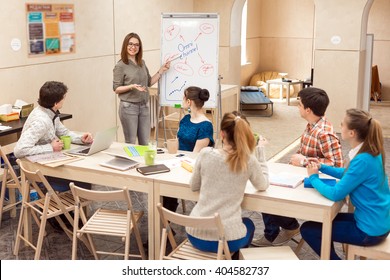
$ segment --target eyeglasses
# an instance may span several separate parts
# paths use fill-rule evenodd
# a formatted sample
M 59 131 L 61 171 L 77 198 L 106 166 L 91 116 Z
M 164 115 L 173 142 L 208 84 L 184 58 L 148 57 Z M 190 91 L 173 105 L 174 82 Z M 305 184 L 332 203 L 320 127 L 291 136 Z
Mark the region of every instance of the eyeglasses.
M 141 45 L 137 43 L 133 43 L 132 42 L 128 43 L 128 45 L 131 49 L 131 47 L 139 48 L 140 46 Z

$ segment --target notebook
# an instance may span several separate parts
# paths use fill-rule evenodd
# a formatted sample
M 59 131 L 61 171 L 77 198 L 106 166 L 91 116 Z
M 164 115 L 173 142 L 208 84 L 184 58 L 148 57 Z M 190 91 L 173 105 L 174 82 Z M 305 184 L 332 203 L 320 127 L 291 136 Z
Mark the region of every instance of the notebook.
M 169 172 L 170 170 L 166 165 L 162 164 L 155 164 L 157 165 L 146 166 L 140 167 L 136 169 L 138 172 L 146 176 L 146 175 L 150 175 L 155 174 Z
M 116 132 L 118 128 L 119 127 L 113 127 L 111 128 L 97 132 L 95 136 L 92 144 L 88 146 L 83 146 L 73 149 L 66 151 L 66 153 L 74 155 L 88 156 L 109 148 L 114 141 L 116 136 Z
M 272 173 L 269 174 L 269 180 L 271 185 L 286 187 L 291 188 L 295 188 L 301 184 L 302 184 L 304 177 L 304 176 L 298 174 L 285 172 L 281 172 L 276 174 Z
M 146 150 L 149 150 L 149 146 L 147 145 L 134 145 L 132 146 L 128 146 L 124 147 L 125 152 L 131 157 L 134 156 L 143 156 Z

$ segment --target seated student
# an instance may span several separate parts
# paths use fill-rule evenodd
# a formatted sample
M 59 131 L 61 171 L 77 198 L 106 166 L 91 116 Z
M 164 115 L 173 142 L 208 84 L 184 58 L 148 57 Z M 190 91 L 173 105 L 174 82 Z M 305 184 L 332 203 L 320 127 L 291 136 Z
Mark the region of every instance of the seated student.
M 318 158 L 320 162 L 331 166 L 342 167 L 343 163 L 343 158 L 339 139 L 334 131 L 333 126 L 325 116 L 325 112 L 329 104 L 329 98 L 326 92 L 321 89 L 313 87 L 302 89 L 299 93 L 300 100 L 298 105 L 300 116 L 308 122 L 305 130 L 301 137 L 301 143 L 298 152 L 291 157 L 290 163 L 297 166 L 304 166 L 307 161 L 307 158 Z
M 300 147 L 297 153 L 291 156 L 290 163 L 296 166 L 305 166 L 308 158 L 317 158 L 321 162 L 328 165 L 340 167 L 343 163 L 341 147 L 338 138 L 334 132 L 332 124 L 325 118 L 325 112 L 329 103 L 329 99 L 327 93 L 321 89 L 313 87 L 302 89 L 299 93 L 300 100 L 298 105 L 300 116 L 308 122 L 305 130 L 301 137 Z M 293 237 L 299 233 L 299 222 L 294 218 L 262 213 L 263 220 L 265 226 L 264 235 L 259 238 L 254 240 L 252 246 L 277 246 L 285 244 Z
M 242 218 L 241 209 L 245 189 L 248 178 L 257 190 L 265 190 L 269 187 L 268 174 L 268 169 L 265 158 L 264 147 L 257 144 L 249 124 L 243 116 L 226 113 L 221 122 L 221 130 L 220 135 L 223 145 L 222 150 L 210 147 L 202 149 L 198 156 L 190 183 L 191 191 L 200 191 L 199 200 L 189 215 L 197 217 L 211 216 L 218 212 L 221 217 L 229 247 L 232 252 L 237 252 L 240 248 L 247 247 L 251 242 L 255 228 L 253 222 L 248 218 Z M 218 237 L 215 230 L 187 228 L 187 235 L 194 247 L 206 251 L 216 252 L 218 245 Z
M 180 123 L 178 132 L 179 150 L 198 152 L 203 148 L 209 146 L 214 146 L 213 132 L 213 128 L 212 124 L 203 111 L 204 102 L 208 101 L 210 95 L 208 90 L 193 86 L 191 86 L 184 91 L 183 102 L 183 107 L 191 113 L 184 116 Z
M 29 115 L 25 123 L 20 137 L 14 149 L 14 153 L 17 158 L 21 158 L 26 156 L 43 153 L 58 152 L 62 150 L 63 144 L 59 138 L 64 135 L 68 135 L 72 138 L 72 143 L 80 144 L 84 144 L 92 143 L 93 139 L 91 133 L 86 133 L 80 135 L 68 130 L 61 122 L 59 118 L 59 111 L 62 107 L 65 99 L 68 88 L 61 82 L 47 81 L 40 89 L 38 102 L 39 106 L 35 108 Z M 58 178 L 48 177 L 48 180 L 58 192 L 68 190 L 70 181 Z M 89 188 L 91 184 L 87 184 L 80 182 L 75 182 L 75 184 Z
M 203 148 L 209 146 L 214 146 L 213 131 L 213 125 L 203 112 L 204 103 L 208 100 L 210 95 L 208 90 L 193 86 L 192 86 L 185 89 L 183 99 L 183 108 L 188 110 L 190 113 L 184 116 L 182 120 L 180 121 L 178 133 L 179 150 L 198 152 Z M 178 204 L 177 198 L 163 197 L 163 206 L 172 211 L 176 211 Z
M 354 213 L 339 213 L 332 222 L 332 241 L 363 246 L 371 246 L 379 243 L 386 239 L 390 230 L 390 193 L 387 176 L 385 172 L 385 160 L 384 141 L 381 127 L 378 121 L 372 118 L 369 113 L 358 109 L 348 109 L 341 125 L 341 137 L 349 143 L 352 149 L 349 153 L 350 163 L 346 168 L 339 168 L 326 165 L 315 159 L 310 159 L 307 168 L 310 181 L 314 188 L 327 198 L 333 201 L 340 201 L 349 195 L 350 200 L 355 208 Z M 309 221 L 302 224 L 301 229 L 301 234 L 304 239 L 315 252 L 320 255 L 322 232 L 322 223 Z M 334 186 L 329 186 L 321 181 L 318 175 L 319 171 L 337 178 L 341 180 Z M 332 242 L 330 259 L 335 260 L 341 259 L 336 253 Z

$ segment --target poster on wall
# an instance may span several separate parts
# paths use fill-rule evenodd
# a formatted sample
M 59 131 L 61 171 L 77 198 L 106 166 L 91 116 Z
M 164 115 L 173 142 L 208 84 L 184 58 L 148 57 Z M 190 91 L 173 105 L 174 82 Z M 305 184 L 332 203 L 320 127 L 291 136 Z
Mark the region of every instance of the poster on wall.
M 48 4 L 26 3 L 27 23 L 28 46 L 29 56 L 60 54 L 71 53 L 75 53 L 75 35 L 74 12 L 74 4 Z

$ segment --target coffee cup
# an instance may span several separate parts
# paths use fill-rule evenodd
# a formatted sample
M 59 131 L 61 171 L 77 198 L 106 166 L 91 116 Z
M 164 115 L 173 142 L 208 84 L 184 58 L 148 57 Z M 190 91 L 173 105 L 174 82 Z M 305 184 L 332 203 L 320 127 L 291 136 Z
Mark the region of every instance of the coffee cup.
M 155 159 L 157 152 L 157 151 L 153 149 L 154 150 L 149 149 L 144 152 L 144 155 L 145 165 L 154 165 L 155 163 Z
M 258 144 L 260 139 L 260 135 L 258 133 L 254 133 L 254 139 L 255 137 L 256 144 Z
M 61 136 L 60 139 L 63 143 L 63 149 L 66 150 L 70 149 L 71 145 L 71 137 L 69 136 Z
M 172 139 L 167 139 L 167 142 L 166 140 L 165 145 L 167 149 L 169 154 L 176 154 L 178 150 L 178 139 L 176 138 Z

